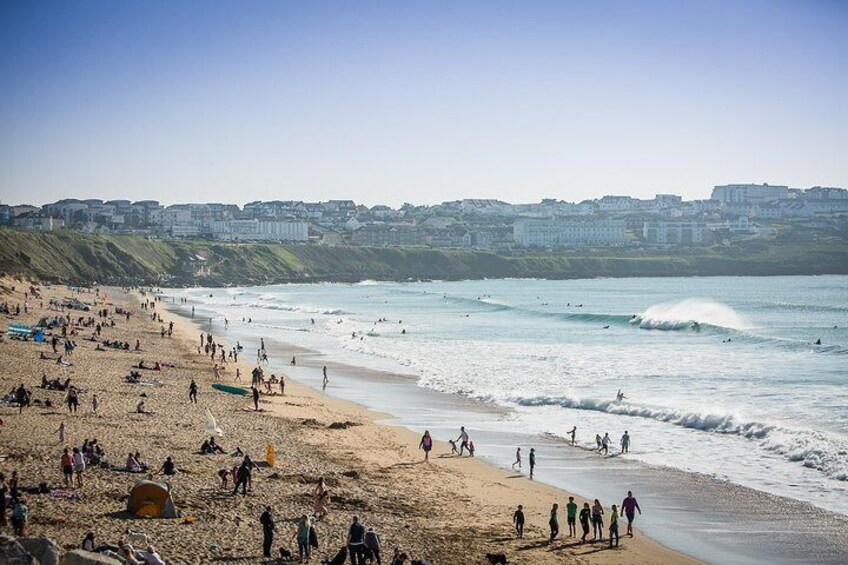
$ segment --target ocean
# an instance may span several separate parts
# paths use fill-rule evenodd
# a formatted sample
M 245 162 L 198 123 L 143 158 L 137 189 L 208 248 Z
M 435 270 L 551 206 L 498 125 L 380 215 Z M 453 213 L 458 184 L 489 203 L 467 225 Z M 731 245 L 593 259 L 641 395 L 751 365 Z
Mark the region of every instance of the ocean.
M 169 295 L 188 298 L 200 317 L 211 318 L 213 327 L 222 330 L 224 317 L 230 324 L 224 339 L 241 342 L 252 357 L 259 337 L 319 352 L 326 361 L 409 377 L 405 396 L 434 391 L 465 399 L 497 415 L 485 420 L 489 439 L 513 433 L 547 445 L 563 445 L 566 433 L 577 425 L 577 441 L 591 457 L 596 434 L 609 433 L 621 467 L 631 473 L 634 465 L 698 474 L 838 512 L 848 509 L 848 276 L 817 276 L 803 277 L 634 278 L 553 281 L 543 280 L 493 280 L 405 283 L 365 281 L 355 284 L 297 284 L 242 288 L 169 290 Z M 371 406 L 405 418 L 404 425 L 439 428 L 439 412 L 411 398 L 404 415 L 404 400 L 394 391 L 391 402 L 372 402 Z M 356 399 L 388 397 L 388 385 L 371 381 Z M 507 464 L 513 444 L 491 445 L 499 464 Z M 619 439 L 626 429 L 632 439 L 629 454 L 617 455 Z M 303 372 L 304 379 L 317 387 L 320 379 L 315 373 Z M 465 421 L 474 434 L 475 421 Z M 486 453 L 485 441 L 477 449 Z

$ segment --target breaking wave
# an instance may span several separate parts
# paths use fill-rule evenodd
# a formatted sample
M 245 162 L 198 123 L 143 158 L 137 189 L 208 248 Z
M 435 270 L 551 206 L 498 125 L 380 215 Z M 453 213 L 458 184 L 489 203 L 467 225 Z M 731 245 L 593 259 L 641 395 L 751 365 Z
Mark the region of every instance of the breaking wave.
M 513 398 L 511 402 L 523 406 L 559 406 L 572 409 L 596 411 L 617 415 L 646 418 L 705 432 L 737 435 L 758 442 L 762 448 L 781 455 L 789 460 L 820 471 L 834 480 L 848 481 L 848 441 L 829 433 L 802 429 L 792 429 L 769 423 L 743 420 L 732 414 L 704 412 L 689 412 L 670 408 L 594 399 L 580 399 L 566 396 L 560 397 L 539 396 L 527 398 Z

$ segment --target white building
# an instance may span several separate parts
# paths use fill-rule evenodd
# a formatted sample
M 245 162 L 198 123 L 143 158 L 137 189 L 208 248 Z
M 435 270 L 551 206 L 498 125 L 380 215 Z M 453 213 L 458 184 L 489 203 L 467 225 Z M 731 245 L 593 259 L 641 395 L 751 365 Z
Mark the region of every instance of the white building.
M 643 226 L 643 236 L 647 243 L 661 245 L 712 245 L 714 239 L 711 229 L 705 222 L 660 222 L 646 222 Z
M 732 184 L 726 185 L 715 186 L 710 199 L 726 203 L 761 203 L 784 199 L 788 197 L 789 189 L 787 186 L 781 186 L 764 184 L 760 185 L 754 184 Z
M 209 223 L 209 233 L 213 238 L 228 241 L 308 241 L 308 223 L 300 221 L 286 221 L 250 219 L 248 220 L 229 220 L 213 221 Z
M 558 220 L 518 220 L 513 225 L 513 237 L 516 244 L 523 247 L 554 247 L 578 245 L 627 245 L 624 221 L 591 221 L 585 222 Z

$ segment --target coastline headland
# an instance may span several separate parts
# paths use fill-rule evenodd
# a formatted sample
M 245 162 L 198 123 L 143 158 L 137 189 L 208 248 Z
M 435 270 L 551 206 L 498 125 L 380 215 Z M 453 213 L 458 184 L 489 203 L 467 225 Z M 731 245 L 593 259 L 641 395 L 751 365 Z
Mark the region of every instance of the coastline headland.
M 447 280 L 501 278 L 540 278 L 555 279 L 687 276 L 742 276 L 848 274 L 848 247 L 842 242 L 803 242 L 730 248 L 707 248 L 641 252 L 624 249 L 596 249 L 568 252 L 564 251 L 532 252 L 510 256 L 481 251 L 416 247 L 357 247 L 147 239 L 141 236 L 91 235 L 72 232 L 38 232 L 1 228 L 0 233 L 0 272 L 60 283 L 79 285 L 106 284 L 120 285 L 207 286 L 257 285 L 293 282 L 356 282 L 367 279 L 399 281 L 414 280 Z

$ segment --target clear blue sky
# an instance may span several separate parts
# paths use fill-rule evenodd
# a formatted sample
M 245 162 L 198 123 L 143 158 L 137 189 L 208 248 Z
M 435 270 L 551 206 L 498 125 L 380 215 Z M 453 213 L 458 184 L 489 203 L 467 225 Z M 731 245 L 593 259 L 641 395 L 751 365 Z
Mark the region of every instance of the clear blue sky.
M 578 201 L 610 193 L 650 196 L 657 192 L 676 192 L 688 198 L 707 198 L 714 183 L 741 182 L 848 186 L 848 1 L 692 1 L 646 2 L 585 1 L 351 2 L 108 1 L 50 2 L 0 0 L 0 201 L 41 203 L 64 197 L 155 199 L 165 202 L 351 198 L 369 204 L 432 203 L 469 196 L 529 203 L 547 197 Z

